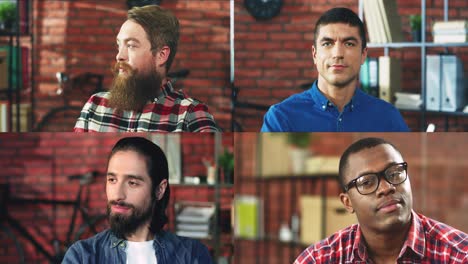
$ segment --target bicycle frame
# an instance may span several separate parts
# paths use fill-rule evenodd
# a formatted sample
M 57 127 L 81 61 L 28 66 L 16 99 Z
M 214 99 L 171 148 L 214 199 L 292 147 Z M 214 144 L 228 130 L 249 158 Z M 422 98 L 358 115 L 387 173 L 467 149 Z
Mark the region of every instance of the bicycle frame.
M 83 175 L 73 175 L 68 177 L 71 179 L 80 179 L 80 185 L 75 200 L 60 200 L 42 199 L 20 198 L 17 197 L 13 198 L 9 196 L 9 185 L 6 186 L 6 193 L 5 210 L 2 214 L 7 223 L 12 227 L 19 232 L 19 234 L 25 238 L 34 245 L 34 247 L 50 261 L 54 263 L 60 263 L 64 254 L 66 249 L 73 243 L 72 235 L 75 228 L 78 213 L 80 212 L 84 223 L 90 225 L 92 217 L 89 215 L 85 208 L 81 206 L 82 200 L 83 185 L 88 184 L 82 180 Z M 11 205 L 18 204 L 24 205 L 25 204 L 41 204 L 54 205 L 73 206 L 73 213 L 70 222 L 65 241 L 61 241 L 57 238 L 53 238 L 55 252 L 49 252 L 44 246 L 40 244 L 28 230 L 9 214 L 6 208 L 10 203 Z M 60 243 L 57 245 L 54 243 L 56 242 Z M 94 229 L 93 232 L 97 232 Z

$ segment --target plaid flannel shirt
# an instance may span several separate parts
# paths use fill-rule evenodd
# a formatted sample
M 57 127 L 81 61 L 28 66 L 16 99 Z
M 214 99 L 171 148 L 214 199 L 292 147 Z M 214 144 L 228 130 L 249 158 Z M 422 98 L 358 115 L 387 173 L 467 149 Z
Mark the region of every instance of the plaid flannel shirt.
M 397 263 L 468 263 L 468 235 L 447 225 L 426 217 L 413 211 L 412 214 L 412 223 L 406 240 L 400 252 Z M 294 264 L 317 263 L 373 263 L 368 254 L 358 223 L 347 228 L 341 230 L 329 237 L 315 244 L 310 246 L 299 255 Z
M 162 88 L 162 93 L 152 102 L 146 104 L 141 112 L 129 111 L 119 111 L 109 107 L 109 92 L 103 92 L 93 95 L 84 106 L 74 128 L 74 132 L 143 132 L 148 131 L 171 132 L 220 132 L 217 126 L 212 115 L 208 112 L 208 107 L 202 103 L 194 99 L 187 97 L 184 93 L 173 90 L 172 83 L 168 82 Z

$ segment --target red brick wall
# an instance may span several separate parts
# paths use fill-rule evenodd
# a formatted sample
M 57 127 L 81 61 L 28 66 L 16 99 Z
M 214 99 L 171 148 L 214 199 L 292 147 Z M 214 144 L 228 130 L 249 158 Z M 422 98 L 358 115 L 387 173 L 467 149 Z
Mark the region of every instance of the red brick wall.
M 36 119 L 39 119 L 53 107 L 62 104 L 55 92 L 57 88 L 55 73 L 60 71 L 75 75 L 86 72 L 92 72 L 105 75 L 105 87 L 108 88 L 112 79 L 110 68 L 114 63 L 116 54 L 115 39 L 121 25 L 125 21 L 127 8 L 126 1 L 113 1 L 109 0 L 95 1 L 88 0 L 80 1 L 34 0 L 34 23 L 36 28 L 35 35 L 36 41 L 35 76 L 37 92 L 35 97 L 36 109 Z M 229 127 L 229 111 L 225 108 L 229 105 L 223 89 L 227 84 L 229 76 L 229 1 L 203 1 L 177 0 L 175 1 L 162 1 L 161 6 L 170 10 L 178 17 L 181 29 L 179 47 L 171 70 L 186 68 L 190 70 L 190 74 L 186 80 L 178 82 L 175 88 L 182 89 L 191 96 L 205 102 L 225 132 Z M 88 96 L 84 96 L 72 104 L 83 106 Z
M 464 160 L 466 150 L 468 146 L 466 133 L 436 133 L 432 134 L 416 133 L 389 133 L 373 134 L 363 133 L 359 134 L 347 133 L 315 133 L 310 148 L 315 155 L 333 155 L 340 156 L 346 147 L 359 138 L 370 136 L 382 137 L 393 143 L 401 152 L 404 158 L 408 163 L 413 196 L 413 206 L 414 210 L 425 215 L 453 226 L 468 233 L 468 174 L 466 173 L 468 166 Z M 235 193 L 260 195 L 263 199 L 265 211 L 264 216 L 269 224 L 265 223 L 265 234 L 269 237 L 274 237 L 268 242 L 254 242 L 239 241 L 235 244 L 236 250 L 236 263 L 246 263 L 247 259 L 255 259 L 260 256 L 260 263 L 292 263 L 294 259 L 305 247 L 300 245 L 294 246 L 279 242 L 276 239 L 280 225 L 284 222 L 290 224 L 291 215 L 299 211 L 298 198 L 303 194 L 311 194 L 320 195 L 321 184 L 314 180 L 261 180 L 253 181 L 248 179 L 255 175 L 256 167 L 259 163 L 256 150 L 259 134 L 250 133 L 246 134 L 235 134 L 236 164 L 236 180 Z M 337 182 L 327 181 L 327 195 L 336 196 L 339 192 Z M 277 149 L 281 152 L 286 150 Z
M 283 7 L 280 14 L 271 20 L 265 21 L 256 21 L 243 6 L 243 1 L 236 1 L 235 43 L 236 55 L 235 59 L 236 77 L 236 85 L 240 88 L 239 101 L 245 101 L 269 105 L 280 102 L 291 95 L 303 91 L 298 87 L 302 84 L 308 83 L 317 78 L 317 72 L 314 66 L 310 48 L 313 43 L 313 32 L 315 23 L 323 12 L 333 7 L 341 6 L 350 8 L 356 12 L 358 11 L 358 0 L 322 0 L 318 1 L 296 0 L 293 1 L 284 1 Z M 392 49 L 390 55 L 402 59 L 402 82 L 404 91 L 419 93 L 421 85 L 420 78 L 420 49 L 416 48 Z M 397 0 L 399 14 L 402 20 L 404 37 L 407 41 L 411 41 L 408 18 L 410 14 L 420 13 L 420 0 Z M 245 131 L 260 131 L 264 111 L 244 110 L 239 110 L 238 120 L 242 125 Z M 443 1 L 426 1 L 428 14 L 426 32 L 427 40 L 432 42 L 431 33 L 431 26 L 433 21 L 443 19 Z M 450 6 L 449 19 L 465 19 L 468 14 L 468 5 L 466 1 L 449 1 Z M 419 114 L 404 113 L 405 120 L 413 131 L 419 131 Z M 467 118 L 451 118 L 452 130 L 467 130 Z M 448 48 L 449 52 L 453 52 L 462 57 L 465 64 L 468 60 L 467 48 Z M 444 124 L 442 117 L 431 117 L 430 122 L 436 123 L 438 131 L 443 131 Z M 383 56 L 383 49 L 370 49 L 369 56 Z M 444 51 L 440 48 L 430 48 L 427 52 L 433 54 Z M 465 66 L 465 76 L 468 71 Z
M 102 173 L 95 184 L 90 185 L 90 203 L 89 208 L 95 213 L 105 213 L 106 200 L 105 189 L 105 174 L 108 155 L 112 147 L 119 139 L 130 134 L 116 134 L 108 133 L 83 135 L 70 133 L 31 133 L 27 134 L 4 134 L 0 136 L 0 183 L 10 183 L 12 196 L 17 197 L 29 197 L 35 199 L 74 199 L 78 188 L 78 184 L 67 181 L 66 175 L 81 173 L 96 170 Z M 58 206 L 55 211 L 50 205 L 30 205 L 22 204 L 15 206 L 8 206 L 8 212 L 30 231 L 41 244 L 46 245 L 48 250 L 52 250 L 50 244 L 54 234 L 64 241 L 72 212 L 70 207 Z M 204 135 L 184 133 L 181 137 L 182 150 L 182 175 L 206 175 L 206 170 L 202 162 L 202 157 L 213 157 L 215 151 L 213 134 Z M 173 229 L 174 212 L 173 205 L 175 201 L 214 201 L 214 189 L 210 187 L 181 187 L 173 185 L 170 203 L 168 211 L 170 221 L 168 228 Z M 26 250 L 27 263 L 45 260 L 26 240 L 20 239 Z M 229 209 L 232 193 L 231 188 L 223 188 L 221 193 L 222 197 L 221 204 L 222 209 Z M 222 145 L 232 151 L 233 143 L 232 135 L 227 133 L 222 135 Z M 1 243 L 0 252 L 7 252 L 8 243 Z M 7 260 L 2 258 L 7 255 L 2 253 L 0 263 Z M 143 136 L 146 134 L 137 134 Z

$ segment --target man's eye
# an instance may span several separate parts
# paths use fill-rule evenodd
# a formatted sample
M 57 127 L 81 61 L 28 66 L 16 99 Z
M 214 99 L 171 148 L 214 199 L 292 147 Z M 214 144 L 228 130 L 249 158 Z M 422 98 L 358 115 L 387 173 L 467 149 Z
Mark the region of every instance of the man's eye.
M 351 42 L 347 42 L 344 44 L 348 47 L 354 47 L 355 45 L 356 44 Z
M 139 184 L 135 181 L 129 181 L 129 185 L 132 186 L 138 186 Z
M 115 179 L 113 178 L 109 178 L 106 180 L 110 183 L 114 183 L 115 181 Z
M 331 45 L 331 43 L 329 42 L 325 42 L 321 44 L 323 45 L 321 46 L 326 47 Z

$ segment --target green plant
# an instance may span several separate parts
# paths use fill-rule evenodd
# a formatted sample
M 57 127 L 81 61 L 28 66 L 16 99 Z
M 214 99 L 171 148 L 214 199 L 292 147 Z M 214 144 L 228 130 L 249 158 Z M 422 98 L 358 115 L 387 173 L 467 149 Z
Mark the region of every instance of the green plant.
M 417 14 L 415 15 L 410 15 L 409 18 L 410 26 L 413 32 L 414 31 L 420 31 L 421 29 L 421 15 Z
M 310 144 L 311 140 L 311 137 L 309 133 L 288 133 L 287 136 L 287 140 L 290 145 L 300 148 L 308 148 Z
M 230 171 L 234 170 L 234 154 L 230 152 L 226 149 L 224 149 L 224 152 L 219 156 L 218 161 L 219 166 L 223 168 L 224 171 Z
M 14 3 L 10 2 L 3 2 L 1 3 L 0 4 L 0 22 L 4 22 L 6 24 L 11 24 L 15 21 L 16 17 L 16 6 Z

